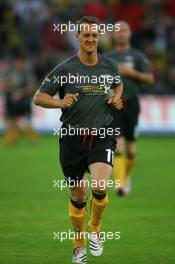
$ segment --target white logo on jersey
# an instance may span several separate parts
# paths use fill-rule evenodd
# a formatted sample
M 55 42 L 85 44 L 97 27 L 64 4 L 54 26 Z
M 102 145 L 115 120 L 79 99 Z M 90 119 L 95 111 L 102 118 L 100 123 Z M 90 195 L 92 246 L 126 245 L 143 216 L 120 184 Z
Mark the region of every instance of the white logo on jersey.
M 112 82 L 111 84 L 111 80 L 115 80 L 113 78 L 113 76 L 107 74 L 105 75 L 100 75 L 100 80 L 103 79 L 103 83 L 101 84 L 100 84 L 104 89 L 104 93 L 107 94 L 109 89 L 110 89 Z
M 52 81 L 47 77 L 43 80 L 42 85 L 42 86 L 46 83 Z

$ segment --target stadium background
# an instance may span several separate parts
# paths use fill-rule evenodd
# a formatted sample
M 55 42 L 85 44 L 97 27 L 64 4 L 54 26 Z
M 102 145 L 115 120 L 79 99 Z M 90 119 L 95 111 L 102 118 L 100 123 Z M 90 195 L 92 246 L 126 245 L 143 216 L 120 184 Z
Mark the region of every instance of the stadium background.
M 119 1 L 112 0 L 96 1 L 77 0 L 49 1 L 34 1 L 30 0 L 8 1 L 0 0 L 0 44 L 1 64 L 3 59 L 11 67 L 19 54 L 23 54 L 34 76 L 36 89 L 50 69 L 59 62 L 76 52 L 77 46 L 73 33 L 67 32 L 61 35 L 53 30 L 53 24 L 67 23 L 69 21 L 76 22 L 82 15 L 95 15 L 104 23 L 112 23 L 119 19 L 126 20 L 130 25 L 133 32 L 132 41 L 133 45 L 146 53 L 151 62 L 156 82 L 153 87 L 143 87 L 140 94 L 142 110 L 139 126 L 141 136 L 138 142 L 138 162 L 133 181 L 133 193 L 126 199 L 117 199 L 112 189 L 110 189 L 110 196 L 111 202 L 106 214 L 106 220 L 104 224 L 104 231 L 121 231 L 121 237 L 119 241 L 107 241 L 104 257 L 97 260 L 90 259 L 90 263 L 118 263 L 122 264 L 143 263 L 156 263 L 169 264 L 174 263 L 175 255 L 173 248 L 174 238 L 174 183 L 174 161 L 173 152 L 175 144 L 174 138 L 175 126 L 175 4 L 173 0 L 162 1 L 158 0 L 132 1 L 127 0 Z M 54 129 L 60 125 L 58 118 L 60 113 L 55 110 L 44 110 L 38 107 L 33 108 L 32 122 L 37 131 L 49 133 L 46 135 L 41 135 L 35 145 L 32 145 L 23 138 L 16 144 L 9 148 L 4 147 L 2 141 L 5 124 L 3 91 L 0 93 L 0 129 L 2 133 L 0 150 L 1 172 L 1 190 L 0 231 L 1 235 L 0 244 L 0 263 L 69 263 L 69 251 L 71 251 L 71 241 L 66 240 L 62 243 L 53 239 L 53 231 L 66 231 L 70 225 L 67 216 L 68 189 L 61 191 L 53 187 L 54 179 L 63 178 L 57 155 L 58 150 L 57 138 L 54 134 Z M 113 48 L 108 33 L 101 40 L 99 52 L 104 52 Z

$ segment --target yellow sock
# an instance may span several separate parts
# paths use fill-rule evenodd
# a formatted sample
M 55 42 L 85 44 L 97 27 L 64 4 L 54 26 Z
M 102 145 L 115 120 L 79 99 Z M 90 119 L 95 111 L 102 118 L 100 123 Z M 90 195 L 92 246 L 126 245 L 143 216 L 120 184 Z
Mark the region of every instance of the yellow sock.
M 78 208 L 73 205 L 71 201 L 70 201 L 68 205 L 68 210 L 69 214 L 72 224 L 74 231 L 75 238 L 73 242 L 74 246 L 74 248 L 80 247 L 84 247 L 86 245 L 85 232 L 86 217 L 87 211 L 86 213 L 86 209 L 85 205 L 83 208 Z
M 88 225 L 88 231 L 91 232 L 100 232 L 101 230 L 101 226 L 103 214 L 104 210 L 108 203 L 108 198 L 107 193 L 104 198 L 100 199 L 95 198 L 94 195 L 92 195 L 90 207 L 91 207 L 91 214 L 90 219 Z M 102 195 L 99 193 L 93 193 L 97 196 L 95 197 Z
M 126 162 L 126 174 L 127 178 L 129 175 L 130 177 L 133 170 L 134 166 L 136 162 L 136 158 L 134 157 L 131 158 L 127 157 Z
M 7 131 L 4 136 L 4 143 L 5 145 L 9 145 L 14 143 L 22 137 L 22 133 L 20 129 L 18 128 L 14 128 L 12 129 Z
M 114 179 L 119 181 L 120 186 L 123 186 L 125 182 L 126 174 L 126 159 L 124 155 L 116 155 L 114 158 L 114 166 L 113 171 Z

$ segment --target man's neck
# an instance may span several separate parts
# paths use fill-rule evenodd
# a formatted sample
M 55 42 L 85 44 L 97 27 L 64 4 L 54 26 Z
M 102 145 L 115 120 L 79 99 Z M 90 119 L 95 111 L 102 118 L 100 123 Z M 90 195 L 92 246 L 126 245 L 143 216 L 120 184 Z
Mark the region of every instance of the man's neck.
M 131 44 L 128 43 L 124 44 L 117 44 L 116 47 L 116 51 L 119 52 L 125 52 L 129 50 L 131 46 L 129 45 Z
M 78 53 L 78 56 L 81 62 L 86 65 L 96 65 L 98 62 L 98 57 L 97 52 L 93 52 L 89 54 L 80 50 Z

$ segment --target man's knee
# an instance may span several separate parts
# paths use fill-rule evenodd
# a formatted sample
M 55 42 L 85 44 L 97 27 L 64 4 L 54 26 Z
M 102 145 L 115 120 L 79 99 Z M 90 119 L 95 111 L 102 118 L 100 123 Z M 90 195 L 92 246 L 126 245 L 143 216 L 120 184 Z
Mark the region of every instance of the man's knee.
M 76 188 L 77 189 L 72 189 L 71 192 L 71 199 L 76 202 L 78 203 L 82 203 L 86 201 L 86 191 L 84 190 L 80 190 Z
M 115 153 L 118 155 L 122 155 L 125 151 L 125 139 L 122 137 L 121 137 L 117 139 L 117 143 Z
M 137 155 L 136 150 L 137 149 L 131 149 L 127 150 L 127 151 L 126 155 L 127 153 L 127 158 L 130 159 L 135 159 L 136 157 L 136 153 Z
M 136 152 L 136 146 L 135 142 L 127 142 L 126 153 L 128 158 L 131 159 L 135 159 L 137 153 Z
M 102 185 L 102 181 L 100 181 L 96 184 L 97 185 L 92 187 L 92 192 L 102 194 L 107 192 L 107 185 L 106 180 L 105 182 L 104 180 Z

